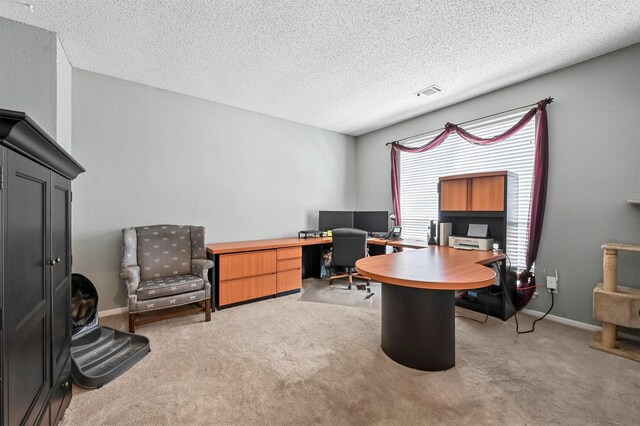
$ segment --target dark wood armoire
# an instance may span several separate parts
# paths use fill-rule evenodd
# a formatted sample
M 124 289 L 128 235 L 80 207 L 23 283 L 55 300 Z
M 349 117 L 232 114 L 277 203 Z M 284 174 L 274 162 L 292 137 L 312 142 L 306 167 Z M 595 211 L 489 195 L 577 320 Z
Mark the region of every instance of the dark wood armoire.
M 71 241 L 71 180 L 85 170 L 31 119 L 25 113 L 0 109 L 0 256 L 0 354 L 2 367 L 0 374 L 2 401 L 0 419 L 5 425 L 58 423 L 71 399 L 71 272 L 72 268 Z

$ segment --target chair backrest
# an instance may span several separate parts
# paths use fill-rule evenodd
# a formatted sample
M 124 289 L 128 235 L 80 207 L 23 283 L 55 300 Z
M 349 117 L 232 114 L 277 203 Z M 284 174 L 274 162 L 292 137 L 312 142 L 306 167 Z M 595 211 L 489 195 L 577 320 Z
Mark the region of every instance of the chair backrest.
M 180 275 L 191 274 L 191 243 L 190 228 L 186 226 L 166 225 L 156 225 L 136 228 L 138 247 L 136 252 L 142 280 Z
M 362 230 L 350 228 L 339 228 L 332 231 L 333 251 L 333 265 L 341 267 L 354 267 L 356 261 L 366 256 L 367 236 L 367 232 Z
M 141 279 L 146 280 L 187 274 L 191 274 L 191 258 L 206 258 L 205 243 L 205 229 L 199 226 L 156 225 L 135 228 L 126 228 L 123 232 L 124 243 L 123 258 L 123 266 L 137 264 L 140 268 Z

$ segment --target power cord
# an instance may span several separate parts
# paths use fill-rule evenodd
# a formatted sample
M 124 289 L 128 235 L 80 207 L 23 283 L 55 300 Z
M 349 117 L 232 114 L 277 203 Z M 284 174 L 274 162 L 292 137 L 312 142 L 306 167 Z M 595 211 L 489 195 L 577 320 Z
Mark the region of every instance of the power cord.
M 459 318 L 466 319 L 482 324 L 486 323 L 488 321 L 489 313 L 489 305 L 487 301 L 485 304 L 486 309 L 485 316 L 484 320 L 478 320 L 478 319 L 462 315 L 455 315 L 455 318 Z M 490 289 L 488 289 L 489 294 L 494 295 L 498 295 L 501 293 L 492 293 Z M 493 262 L 497 267 L 497 261 Z M 501 280 L 501 276 L 499 279 Z M 497 275 L 500 276 L 500 274 Z
M 455 318 L 460 318 L 469 320 L 482 324 L 486 323 L 488 321 L 489 313 L 489 306 L 487 302 L 486 305 L 486 311 L 484 320 L 478 320 L 478 319 L 462 315 L 455 315 Z
M 501 270 L 498 261 L 494 262 L 494 264 L 498 270 L 499 283 L 502 290 L 497 293 L 493 293 L 490 288 L 487 291 L 492 295 L 499 295 L 504 293 L 514 313 L 514 317 L 516 324 L 516 330 L 517 334 L 527 334 L 535 331 L 535 326 L 537 322 L 542 320 L 550 313 L 554 306 L 554 294 L 552 290 L 551 295 L 551 307 L 541 316 L 533 321 L 531 329 L 521 331 L 517 314 L 517 311 L 511 299 L 509 290 L 505 288 L 505 284 L 502 280 Z M 484 321 L 462 315 L 455 315 L 456 318 L 461 318 L 470 320 L 482 324 L 486 323 L 488 321 L 489 311 L 489 304 L 485 302 L 486 310 Z M 505 255 L 509 263 L 507 270 L 508 272 L 511 268 L 512 264 L 509 257 L 505 252 Z
M 516 310 L 509 294 L 509 290 L 505 292 L 508 301 L 514 313 L 514 317 L 516 324 L 516 330 L 517 334 L 525 334 L 529 333 L 534 332 L 536 323 L 540 321 L 546 317 L 554 307 L 554 294 L 551 290 L 551 305 L 549 309 L 545 312 L 543 316 L 540 317 L 533 321 L 531 329 L 522 331 L 519 330 L 519 323 Z M 509 271 L 511 267 L 511 261 L 508 255 L 505 254 L 509 262 Z

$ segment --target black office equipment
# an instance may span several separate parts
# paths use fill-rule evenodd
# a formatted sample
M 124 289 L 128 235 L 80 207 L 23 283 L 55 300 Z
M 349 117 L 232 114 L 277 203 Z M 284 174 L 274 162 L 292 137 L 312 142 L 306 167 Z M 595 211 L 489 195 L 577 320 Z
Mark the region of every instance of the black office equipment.
M 319 231 L 326 231 L 339 228 L 354 228 L 354 211 L 319 211 Z
M 383 237 L 386 236 L 389 230 L 389 216 L 388 211 L 354 211 L 354 228 L 367 231 L 370 235 Z
M 388 233 L 387 238 L 388 240 L 393 241 L 399 240 L 401 235 L 401 231 L 402 227 L 400 226 L 393 226 L 392 230 Z
M 306 239 L 307 238 L 315 238 L 324 236 L 322 231 L 314 230 L 304 230 L 298 232 L 298 238 Z
M 437 240 L 438 236 L 437 233 L 438 225 L 438 221 L 431 220 L 430 222 L 429 231 L 429 236 L 428 245 L 437 245 Z

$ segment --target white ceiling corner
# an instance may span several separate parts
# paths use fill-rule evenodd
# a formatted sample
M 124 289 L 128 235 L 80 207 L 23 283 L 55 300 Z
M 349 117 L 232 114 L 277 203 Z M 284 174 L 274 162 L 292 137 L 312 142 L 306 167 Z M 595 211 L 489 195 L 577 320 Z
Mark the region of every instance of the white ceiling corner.
M 435 0 L 374 1 L 362 0 L 339 1 L 251 0 L 240 1 L 60 0 L 0 0 L 0 16 L 57 32 L 73 67 L 87 70 L 347 134 L 360 135 L 457 102 L 639 42 L 640 38 L 640 0 L 593 1 L 567 0 L 552 2 L 540 0 L 449 1 Z M 442 93 L 427 97 L 413 94 L 433 83 L 445 89 Z M 33 12 L 20 3 L 33 3 Z

